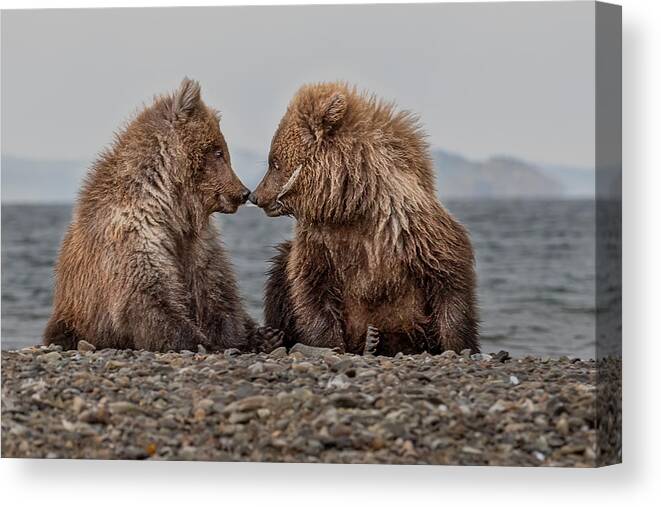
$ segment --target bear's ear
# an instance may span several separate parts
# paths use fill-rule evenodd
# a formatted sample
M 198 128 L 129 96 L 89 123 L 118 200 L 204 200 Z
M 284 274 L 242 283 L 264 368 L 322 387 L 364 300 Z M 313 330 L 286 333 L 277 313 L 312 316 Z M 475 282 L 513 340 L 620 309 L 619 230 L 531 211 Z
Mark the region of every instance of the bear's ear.
M 317 141 L 333 130 L 343 118 L 346 112 L 347 106 L 347 100 L 345 95 L 340 92 L 335 92 L 319 104 L 316 113 L 310 126 Z
M 184 78 L 179 88 L 175 93 L 172 99 L 172 112 L 173 120 L 188 118 L 201 106 L 201 89 L 199 83 L 196 81 L 188 78 Z
M 343 118 L 346 111 L 347 105 L 346 97 L 341 93 L 338 92 L 333 94 L 326 102 L 324 106 L 322 121 L 323 125 L 326 126 L 332 127 L 338 123 Z

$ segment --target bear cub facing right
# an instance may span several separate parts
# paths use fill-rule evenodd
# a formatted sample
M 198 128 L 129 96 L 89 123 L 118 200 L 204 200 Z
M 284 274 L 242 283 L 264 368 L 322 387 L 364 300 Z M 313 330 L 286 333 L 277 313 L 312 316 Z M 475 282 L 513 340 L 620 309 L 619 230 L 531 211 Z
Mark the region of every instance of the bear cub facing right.
M 478 326 L 475 291 L 474 253 L 466 230 L 441 204 L 436 197 L 433 166 L 421 127 L 412 115 L 339 82 L 303 86 L 293 98 L 275 133 L 270 150 L 267 173 L 249 198 L 270 216 L 289 215 L 297 218 L 293 240 L 280 245 L 267 281 L 265 297 L 265 324 L 284 331 L 287 346 L 298 342 L 313 346 L 336 348 L 342 352 L 384 354 L 455 351 L 479 351 Z
M 174 94 L 159 97 L 141 112 L 118 134 L 112 147 L 103 153 L 88 173 L 80 193 L 73 219 L 62 245 L 57 264 L 53 312 L 44 334 L 44 344 L 59 344 L 66 349 L 76 348 L 79 341 L 84 339 L 99 348 L 130 348 L 163 351 L 197 350 L 199 344 L 213 351 L 231 348 L 268 351 L 280 344 L 278 331 L 257 327 L 244 309 L 230 262 L 210 216 L 215 212 L 234 213 L 247 199 L 249 192 L 233 171 L 226 141 L 219 127 L 219 114 L 202 101 L 199 83 L 186 79 Z

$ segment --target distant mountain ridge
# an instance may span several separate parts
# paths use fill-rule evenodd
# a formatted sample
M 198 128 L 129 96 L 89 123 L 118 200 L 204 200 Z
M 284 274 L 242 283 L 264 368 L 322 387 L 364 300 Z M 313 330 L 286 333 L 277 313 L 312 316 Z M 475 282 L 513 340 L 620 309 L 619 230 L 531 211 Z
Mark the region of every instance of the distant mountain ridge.
M 514 157 L 502 155 L 495 156 L 483 161 L 475 161 L 454 153 L 438 149 L 432 151 L 437 174 L 437 187 L 439 195 L 446 198 L 524 198 L 531 199 L 548 198 L 589 197 L 594 195 L 595 175 L 593 169 L 546 165 L 535 165 Z
M 544 174 L 538 169 L 522 161 L 509 157 L 500 156 L 491 158 L 485 161 L 472 161 L 455 154 L 437 150 L 433 154 L 437 172 L 437 186 L 440 196 L 448 198 L 485 198 L 499 197 L 503 198 L 526 197 L 530 198 L 551 197 L 562 195 L 564 188 L 561 183 Z
M 462 199 L 497 198 L 520 198 L 525 199 L 591 197 L 595 192 L 595 174 L 593 169 L 546 165 L 535 165 L 510 156 L 495 156 L 483 161 L 472 160 L 458 154 L 435 148 L 432 152 L 437 174 L 437 188 L 440 197 Z M 80 184 L 92 161 L 78 160 L 41 160 L 2 155 L 0 169 L 2 202 L 23 202 L 27 203 L 48 202 L 71 202 L 75 200 Z M 255 188 L 266 169 L 266 156 L 249 150 L 237 149 L 232 151 L 232 165 L 247 187 Z

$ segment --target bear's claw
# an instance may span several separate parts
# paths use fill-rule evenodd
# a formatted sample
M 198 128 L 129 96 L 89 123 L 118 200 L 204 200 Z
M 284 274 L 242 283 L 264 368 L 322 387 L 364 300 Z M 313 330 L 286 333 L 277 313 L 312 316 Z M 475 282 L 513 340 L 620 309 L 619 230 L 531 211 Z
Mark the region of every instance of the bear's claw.
M 375 326 L 368 325 L 364 350 L 363 355 L 374 355 L 380 340 L 379 330 Z
M 255 350 L 258 352 L 270 353 L 277 348 L 282 347 L 284 343 L 284 332 L 280 330 L 266 326 L 256 328 L 254 335 Z

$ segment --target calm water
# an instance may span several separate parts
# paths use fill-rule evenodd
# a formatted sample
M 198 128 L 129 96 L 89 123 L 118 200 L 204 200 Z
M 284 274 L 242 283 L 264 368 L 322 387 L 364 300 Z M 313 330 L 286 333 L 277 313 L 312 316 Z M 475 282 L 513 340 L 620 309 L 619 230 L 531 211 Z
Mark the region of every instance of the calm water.
M 549 202 L 527 201 L 458 201 L 445 204 L 468 227 L 476 250 L 482 326 L 481 334 L 484 352 L 505 349 L 516 355 L 567 355 L 585 358 L 594 357 L 595 314 L 595 282 L 594 271 L 595 229 L 594 204 L 589 201 L 559 201 Z M 59 245 L 71 217 L 72 207 L 64 205 L 41 206 L 21 205 L 2 205 L 2 348 L 15 348 L 38 343 L 49 314 L 52 301 L 53 268 Z M 261 321 L 261 300 L 267 261 L 273 254 L 272 246 L 290 236 L 292 223 L 288 218 L 269 219 L 257 208 L 242 207 L 236 215 L 220 217 L 223 239 L 231 254 L 249 312 Z

